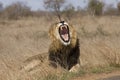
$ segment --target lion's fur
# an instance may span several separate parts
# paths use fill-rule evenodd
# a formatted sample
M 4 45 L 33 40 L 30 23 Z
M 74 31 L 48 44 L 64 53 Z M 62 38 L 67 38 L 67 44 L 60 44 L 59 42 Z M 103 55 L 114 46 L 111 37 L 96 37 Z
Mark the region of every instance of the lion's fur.
M 57 63 L 61 65 L 63 67 L 68 69 L 68 70 L 73 66 L 79 62 L 78 59 L 79 61 L 79 40 L 78 40 L 76 32 L 74 28 L 70 25 L 68 25 L 69 27 L 70 37 L 71 35 L 70 40 L 70 44 L 66 46 L 67 45 L 62 44 L 59 38 L 57 33 L 56 32 L 58 28 L 57 25 L 57 23 L 56 23 L 52 25 L 49 30 L 49 37 L 51 38 L 52 42 L 49 49 L 49 57 L 50 61 L 51 61 L 55 62 L 55 64 Z M 70 57 L 70 61 L 69 59 Z

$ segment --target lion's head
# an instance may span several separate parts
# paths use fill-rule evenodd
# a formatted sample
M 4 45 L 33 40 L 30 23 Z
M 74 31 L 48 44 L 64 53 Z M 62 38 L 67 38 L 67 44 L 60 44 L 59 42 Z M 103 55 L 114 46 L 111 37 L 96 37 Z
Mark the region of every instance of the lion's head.
M 66 22 L 65 21 L 61 21 L 61 22 L 53 24 L 50 28 L 49 31 L 49 35 L 53 43 L 57 42 L 58 44 L 58 41 L 60 45 L 61 44 L 65 46 L 72 45 L 74 47 L 76 43 L 77 37 L 76 32 L 72 26 Z

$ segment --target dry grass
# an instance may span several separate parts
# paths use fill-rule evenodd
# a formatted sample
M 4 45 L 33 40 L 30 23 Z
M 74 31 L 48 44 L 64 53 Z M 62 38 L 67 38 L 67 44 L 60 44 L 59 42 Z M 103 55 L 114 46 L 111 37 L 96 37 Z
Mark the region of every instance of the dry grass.
M 24 19 L 15 21 L 14 20 L 10 21 L 4 20 L 0 20 L 0 71 L 0 80 L 49 80 L 49 79 L 53 80 L 60 79 L 65 80 L 69 80 L 70 76 L 72 76 L 75 74 L 66 74 L 66 71 L 60 68 L 56 69 L 51 68 L 48 63 L 47 58 L 48 57 L 44 57 L 45 53 L 43 52 L 47 52 L 50 42 L 50 41 L 47 34 L 49 27 L 54 21 L 47 21 L 43 18 L 37 19 L 39 18 L 26 18 L 28 19 Z M 82 68 L 87 69 L 94 69 L 94 67 L 102 67 L 107 66 L 120 67 L 120 26 L 119 28 L 120 22 L 120 17 L 105 17 L 107 16 L 101 17 L 93 17 L 88 16 L 84 17 L 81 17 L 70 21 L 75 27 L 78 33 L 79 39 L 80 37 L 80 41 L 81 57 L 80 55 L 81 64 Z M 80 74 L 84 74 L 84 71 L 80 71 Z M 96 69 L 92 71 L 96 73 L 97 70 Z M 44 79 L 43 76 L 47 76 Z M 61 72 L 63 73 L 65 74 L 61 74 Z M 37 55 L 37 57 L 34 56 Z

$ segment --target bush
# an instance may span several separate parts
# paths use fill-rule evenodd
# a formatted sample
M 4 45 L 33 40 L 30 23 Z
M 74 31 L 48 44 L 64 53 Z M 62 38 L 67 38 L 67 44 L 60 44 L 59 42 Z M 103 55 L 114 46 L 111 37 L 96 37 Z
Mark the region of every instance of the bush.
M 120 1 L 117 5 L 118 11 L 120 15 Z
M 98 15 L 96 16 L 101 15 L 102 15 L 103 11 L 104 4 L 102 4 L 104 3 L 97 0 L 90 0 L 88 4 L 88 8 L 87 6 L 88 10 L 88 12 L 92 15 Z
M 75 14 L 75 9 L 73 5 L 71 4 L 70 4 L 66 6 L 62 13 L 62 14 L 66 15 L 64 16 L 67 17 L 70 21 L 71 17 L 72 19 Z
M 18 19 L 22 17 L 31 15 L 31 11 L 30 8 L 23 3 L 21 2 L 17 2 L 15 3 L 14 3 L 6 7 L 3 12 L 3 18 L 12 19 Z
M 105 11 L 104 14 L 105 15 L 118 15 L 118 11 L 117 8 L 113 8 L 115 7 L 111 4 L 107 6 Z

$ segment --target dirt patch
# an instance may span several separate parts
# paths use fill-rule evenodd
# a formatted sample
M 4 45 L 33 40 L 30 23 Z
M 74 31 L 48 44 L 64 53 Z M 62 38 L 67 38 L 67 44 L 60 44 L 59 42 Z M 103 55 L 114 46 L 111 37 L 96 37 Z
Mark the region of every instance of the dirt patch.
M 120 80 L 120 75 L 118 76 L 113 76 L 108 78 L 102 79 L 100 80 Z
M 120 71 L 114 71 L 110 73 L 106 73 L 96 74 L 87 74 L 81 77 L 79 77 L 72 80 L 120 80 Z

